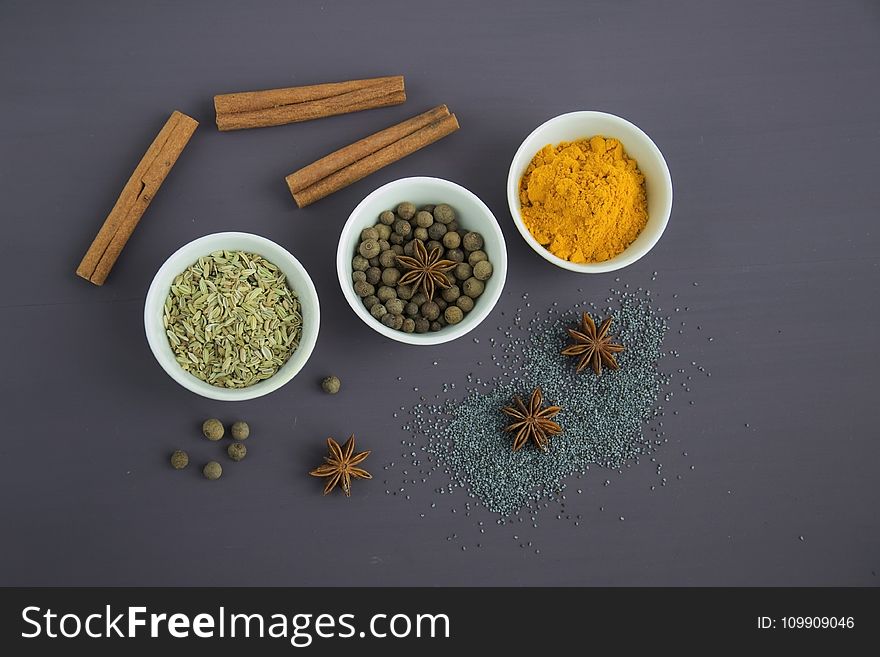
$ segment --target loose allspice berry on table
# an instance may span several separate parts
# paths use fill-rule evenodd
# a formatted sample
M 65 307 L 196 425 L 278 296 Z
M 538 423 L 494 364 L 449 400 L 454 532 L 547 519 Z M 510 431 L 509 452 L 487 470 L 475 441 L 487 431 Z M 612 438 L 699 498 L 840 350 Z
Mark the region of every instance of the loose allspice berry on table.
M 244 421 L 236 421 L 231 427 L 230 433 L 233 439 L 239 441 L 245 440 L 249 437 L 250 431 L 248 423 Z
M 173 468 L 178 470 L 186 468 L 189 462 L 189 458 L 187 452 L 180 450 L 175 450 L 172 455 L 170 461 Z
M 222 474 L 222 466 L 218 462 L 214 461 L 210 461 L 205 465 L 203 469 L 203 473 L 204 477 L 210 480 L 216 480 L 220 478 Z
M 220 440 L 226 432 L 221 421 L 215 418 L 211 418 L 204 421 L 202 428 L 203 435 L 208 439 L 212 441 Z
M 335 376 L 328 376 L 321 381 L 321 386 L 324 391 L 329 394 L 337 394 L 341 387 L 341 382 L 339 378 Z
M 227 451 L 228 456 L 234 461 L 240 461 L 245 458 L 247 453 L 247 449 L 246 445 L 240 442 L 234 442 L 228 446 Z

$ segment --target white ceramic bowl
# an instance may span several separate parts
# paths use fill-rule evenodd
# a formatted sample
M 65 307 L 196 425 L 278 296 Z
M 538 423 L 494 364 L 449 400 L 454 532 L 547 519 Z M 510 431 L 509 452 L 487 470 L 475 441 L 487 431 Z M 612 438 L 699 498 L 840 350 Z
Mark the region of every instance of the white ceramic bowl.
M 507 194 L 510 211 L 515 224 L 525 241 L 541 256 L 557 266 L 580 273 L 597 273 L 613 271 L 633 263 L 651 250 L 664 232 L 671 213 L 673 194 L 671 177 L 666 162 L 658 148 L 646 133 L 630 122 L 611 114 L 593 111 L 578 111 L 558 116 L 540 125 L 526 138 L 517 151 L 510 166 L 507 184 Z M 567 261 L 554 255 L 535 239 L 524 224 L 520 212 L 519 186 L 522 176 L 535 154 L 546 145 L 581 139 L 596 135 L 615 138 L 620 141 L 628 155 L 636 159 L 645 179 L 648 208 L 648 219 L 645 227 L 633 243 L 617 256 L 603 262 L 580 264 Z
M 503 235 L 496 219 L 490 209 L 474 194 L 460 185 L 443 179 L 431 177 L 411 177 L 393 181 L 375 190 L 360 202 L 351 214 L 342 230 L 337 251 L 337 273 L 343 294 L 356 315 L 371 328 L 385 336 L 397 341 L 417 345 L 433 345 L 448 342 L 464 335 L 481 323 L 489 314 L 501 295 L 507 272 L 507 252 Z M 439 331 L 420 334 L 403 332 L 385 326 L 369 313 L 353 289 L 351 264 L 362 229 L 376 224 L 380 212 L 391 210 L 405 200 L 417 205 L 447 203 L 455 209 L 461 228 L 480 233 L 484 239 L 484 249 L 493 265 L 493 275 L 487 280 L 483 294 L 477 299 L 473 310 L 466 314 L 460 323 L 444 327 Z
M 161 366 L 176 382 L 193 392 L 207 398 L 224 401 L 242 401 L 262 396 L 279 388 L 292 379 L 303 367 L 313 351 L 317 339 L 320 321 L 319 301 L 314 284 L 301 263 L 288 251 L 271 240 L 254 234 L 235 232 L 223 232 L 204 236 L 184 245 L 169 257 L 156 273 L 148 291 L 145 304 L 144 318 L 147 340 L 154 355 Z M 303 321 L 300 343 L 287 362 L 271 377 L 246 388 L 232 389 L 217 387 L 202 381 L 181 368 L 176 361 L 166 335 L 163 323 L 164 304 L 174 278 L 201 257 L 219 250 L 239 250 L 261 255 L 285 273 L 288 283 L 300 301 Z

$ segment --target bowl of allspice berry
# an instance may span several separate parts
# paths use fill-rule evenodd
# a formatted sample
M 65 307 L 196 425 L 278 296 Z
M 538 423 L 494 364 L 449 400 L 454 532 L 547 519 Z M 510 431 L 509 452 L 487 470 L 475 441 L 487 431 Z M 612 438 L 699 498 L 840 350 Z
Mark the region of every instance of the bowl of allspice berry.
M 473 193 L 453 182 L 433 177 L 409 177 L 390 182 L 371 193 L 353 210 L 342 230 L 337 251 L 337 272 L 342 292 L 355 314 L 373 330 L 396 341 L 419 345 L 430 345 L 448 342 L 464 335 L 481 323 L 489 314 L 501 295 L 507 273 L 507 253 L 503 234 L 491 210 Z

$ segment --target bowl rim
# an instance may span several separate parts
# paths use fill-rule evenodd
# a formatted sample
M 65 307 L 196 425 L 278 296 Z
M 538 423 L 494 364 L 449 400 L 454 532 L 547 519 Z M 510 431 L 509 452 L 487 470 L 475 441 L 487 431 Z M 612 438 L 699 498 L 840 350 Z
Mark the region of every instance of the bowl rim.
M 295 256 L 278 243 L 260 235 L 239 231 L 226 231 L 204 235 L 182 245 L 169 255 L 154 275 L 147 292 L 144 304 L 144 327 L 148 344 L 153 355 L 160 367 L 177 383 L 191 392 L 206 398 L 221 401 L 244 401 L 261 397 L 277 390 L 293 379 L 307 363 L 315 347 L 320 327 L 320 303 L 316 288 L 308 272 Z M 288 282 L 299 297 L 308 296 L 314 307 L 309 314 L 309 325 L 314 325 L 314 330 L 306 334 L 290 358 L 299 353 L 303 354 L 298 365 L 289 367 L 290 359 L 270 378 L 245 388 L 221 388 L 202 381 L 178 367 L 172 368 L 160 358 L 157 352 L 162 346 L 158 333 L 150 328 L 155 318 L 153 313 L 155 308 L 163 308 L 167 290 L 159 280 L 170 274 L 172 278 L 179 273 L 176 261 L 191 252 L 195 253 L 200 245 L 218 240 L 239 239 L 243 238 L 266 247 L 275 252 L 271 258 L 259 253 L 278 266 L 278 255 L 286 259 L 285 266 L 293 269 L 299 276 L 302 284 Z M 203 251 L 209 253 L 219 248 Z
M 356 315 L 368 326 L 382 335 L 398 342 L 420 346 L 442 344 L 462 337 L 481 324 L 492 311 L 500 298 L 506 281 L 508 262 L 506 242 L 499 223 L 493 212 L 476 194 L 459 184 L 443 178 L 428 176 L 412 176 L 397 179 L 384 184 L 374 190 L 360 201 L 351 212 L 343 227 L 338 241 L 336 262 L 338 280 L 344 297 Z M 440 331 L 421 334 L 403 332 L 386 327 L 370 315 L 354 291 L 347 268 L 350 264 L 353 227 L 356 218 L 363 213 L 365 207 L 376 197 L 390 189 L 407 186 L 414 183 L 426 183 L 447 189 L 455 189 L 472 200 L 487 219 L 491 230 L 500 243 L 500 253 L 492 255 L 493 279 L 498 278 L 497 290 L 494 294 L 481 296 L 479 302 L 466 318 L 476 314 L 470 322 L 445 327 Z
M 512 158 L 508 173 L 507 184 L 507 197 L 510 214 L 519 233 L 530 247 L 543 258 L 558 267 L 579 273 L 604 273 L 618 270 L 634 263 L 648 253 L 657 243 L 667 227 L 671 213 L 673 198 L 673 189 L 671 175 L 666 160 L 654 141 L 640 128 L 623 117 L 606 112 L 591 110 L 580 110 L 561 114 L 551 118 L 537 126 L 523 140 Z M 661 210 L 655 234 L 651 239 L 634 248 L 634 243 L 612 259 L 597 263 L 574 263 L 556 256 L 537 241 L 525 225 L 520 212 L 519 193 L 519 177 L 514 167 L 522 156 L 528 143 L 540 133 L 553 125 L 574 119 L 593 119 L 601 118 L 631 129 L 639 137 L 658 160 L 663 174 L 661 183 L 667 192 L 668 201 Z

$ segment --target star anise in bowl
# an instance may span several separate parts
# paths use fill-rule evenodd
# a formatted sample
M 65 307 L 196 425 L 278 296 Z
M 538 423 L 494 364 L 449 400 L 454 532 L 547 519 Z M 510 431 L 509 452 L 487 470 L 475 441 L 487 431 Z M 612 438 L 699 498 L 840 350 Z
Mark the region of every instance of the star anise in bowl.
M 397 263 L 408 270 L 399 280 L 399 285 L 412 285 L 415 290 L 422 289 L 428 300 L 432 299 L 436 288 L 449 288 L 450 284 L 445 273 L 456 267 L 456 262 L 441 258 L 442 252 L 440 248 L 434 246 L 429 253 L 421 239 L 413 239 L 413 257 L 402 255 L 395 256 Z

